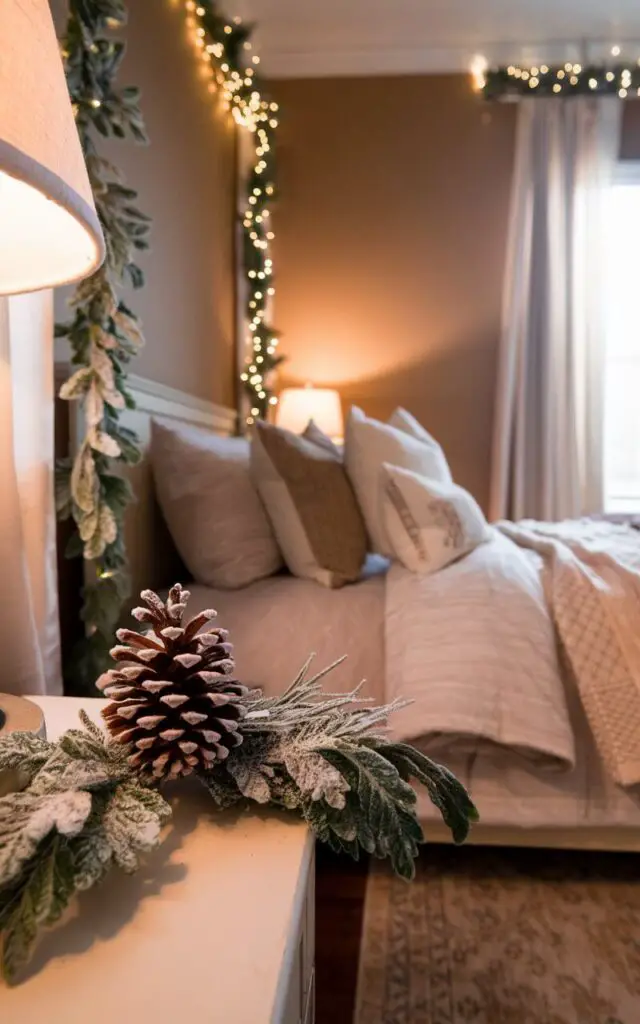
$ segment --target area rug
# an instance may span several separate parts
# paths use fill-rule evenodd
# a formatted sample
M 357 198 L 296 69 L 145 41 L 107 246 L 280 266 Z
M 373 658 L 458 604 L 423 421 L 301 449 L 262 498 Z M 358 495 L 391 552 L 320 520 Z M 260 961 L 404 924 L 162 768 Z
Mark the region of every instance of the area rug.
M 372 865 L 366 892 L 355 1024 L 640 1024 L 640 857 L 634 855 L 428 847 L 418 864 L 416 881 L 411 885 L 394 878 L 383 863 Z

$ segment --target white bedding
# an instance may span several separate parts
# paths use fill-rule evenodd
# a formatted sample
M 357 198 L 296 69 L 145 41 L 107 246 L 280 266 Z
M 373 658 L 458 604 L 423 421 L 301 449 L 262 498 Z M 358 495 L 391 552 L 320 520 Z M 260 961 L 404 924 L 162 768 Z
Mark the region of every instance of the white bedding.
M 492 539 L 445 569 L 429 575 L 413 573 L 396 563 L 390 568 L 386 586 L 386 698 L 406 697 L 414 702 L 392 718 L 392 731 L 398 739 L 418 744 L 427 752 L 447 757 L 456 752 L 482 753 L 499 744 L 548 770 L 567 770 L 575 765 L 574 740 L 560 671 L 554 628 L 547 609 L 540 573 L 541 560 L 536 553 L 523 550 L 494 530 Z
M 331 675 L 329 684 L 334 691 L 350 691 L 363 680 L 367 680 L 367 691 L 381 703 L 384 699 L 384 620 L 386 559 L 370 556 L 363 580 L 355 585 L 333 590 L 322 587 L 315 582 L 283 574 L 259 581 L 241 590 L 221 590 L 190 584 L 189 613 L 195 613 L 208 607 L 218 610 L 218 624 L 229 630 L 235 649 L 237 675 L 244 683 L 262 687 L 267 695 L 276 695 L 288 685 L 311 654 L 315 654 L 315 666 L 322 668 L 346 654 L 349 659 Z
M 380 702 L 391 696 L 384 674 L 391 642 L 393 658 L 409 663 L 410 673 L 398 662 L 397 683 L 414 675 L 421 683 L 410 696 L 419 696 L 420 705 L 400 712 L 393 727 L 397 735 L 409 736 L 437 702 L 433 698 L 463 674 L 476 683 L 475 711 L 484 726 L 496 722 L 496 691 L 482 710 L 482 684 L 491 685 L 491 674 L 466 654 L 465 631 L 471 627 L 487 646 L 494 644 L 495 669 L 507 651 L 496 642 L 495 625 L 513 614 L 513 672 L 521 671 L 534 645 L 543 643 L 549 669 L 558 667 L 547 634 L 539 622 L 540 635 L 518 634 L 518 615 L 501 602 L 499 584 L 486 586 L 475 606 L 483 611 L 471 626 L 469 609 L 459 608 L 457 622 L 444 605 L 451 573 L 470 562 L 474 556 L 431 577 L 416 577 L 394 566 L 387 581 L 384 561 L 372 562 L 367 579 L 337 591 L 326 590 L 311 581 L 279 576 L 260 581 L 240 591 L 223 591 L 192 585 L 191 611 L 217 607 L 220 625 L 230 630 L 235 647 L 238 677 L 273 694 L 283 689 L 313 650 L 319 667 L 347 653 L 349 659 L 331 677 L 331 689 L 345 691 L 366 678 L 366 692 Z M 537 690 L 540 704 L 535 713 L 548 711 L 548 757 L 539 758 L 548 770 L 541 770 L 527 739 L 521 745 L 524 755 L 467 737 L 468 753 L 434 754 L 460 777 L 478 806 L 483 826 L 512 826 L 530 828 L 559 828 L 605 826 L 640 827 L 640 805 L 633 796 L 617 787 L 605 774 L 578 696 L 569 685 L 563 691 L 563 700 L 558 703 L 548 680 L 542 679 Z M 411 577 L 391 584 L 405 590 L 406 614 L 398 608 L 395 619 L 387 618 L 385 643 L 385 605 L 389 595 L 389 581 L 399 572 Z M 411 617 L 411 589 L 420 578 L 433 600 L 421 596 L 422 622 Z M 439 815 L 424 793 L 420 793 L 419 806 L 421 819 L 439 821 Z M 527 733 L 527 722 L 515 713 L 507 724 Z M 402 646 L 405 623 L 415 642 Z M 574 765 L 563 771 L 549 771 L 549 766 Z M 467 734 L 467 730 L 457 727 L 452 731 Z M 464 700 L 459 703 L 460 725 Z M 457 603 L 453 589 L 448 598 Z

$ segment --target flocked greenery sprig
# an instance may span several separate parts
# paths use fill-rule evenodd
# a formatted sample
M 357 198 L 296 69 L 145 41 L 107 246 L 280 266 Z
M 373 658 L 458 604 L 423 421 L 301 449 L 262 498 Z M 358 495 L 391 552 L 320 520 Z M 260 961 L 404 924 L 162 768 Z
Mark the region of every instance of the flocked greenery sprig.
M 72 518 L 76 526 L 66 553 L 69 558 L 82 555 L 92 565 L 84 588 L 82 616 L 86 626 L 86 636 L 78 645 L 65 672 L 68 692 L 92 692 L 94 680 L 105 664 L 112 634 L 130 589 L 123 533 L 123 514 L 132 497 L 130 486 L 118 471 L 119 465 L 135 463 L 140 456 L 136 434 L 120 422 L 120 412 L 135 405 L 126 386 L 126 367 L 144 342 L 137 318 L 116 292 L 125 281 L 138 288 L 145 280 L 136 260 L 136 252 L 147 248 L 149 220 L 136 206 L 136 192 L 125 185 L 116 167 L 98 154 L 97 137 L 131 138 L 139 144 L 147 141 L 136 87 L 117 88 L 116 80 L 125 45 L 111 34 L 127 21 L 123 0 L 70 0 L 68 24 L 62 48 L 68 86 L 94 198 L 106 241 L 106 260 L 100 269 L 76 288 L 71 300 L 73 316 L 69 322 L 56 325 L 56 336 L 68 338 L 74 371 L 59 393 L 63 399 L 80 402 L 83 421 L 83 438 L 75 457 L 61 460 L 57 467 L 57 504 L 59 519 Z
M 336 665 L 309 678 L 307 663 L 284 694 L 270 699 L 235 682 L 232 649 L 224 630 L 207 626 L 215 612 L 209 609 L 187 622 L 184 616 L 189 594 L 176 585 L 165 604 L 151 591 L 142 592 L 144 605 L 132 612 L 144 631 L 118 630 L 119 645 L 111 651 L 117 667 L 101 677 L 100 685 L 112 702 L 103 711 L 110 739 L 84 716 L 84 730 L 71 730 L 54 744 L 22 732 L 0 736 L 0 783 L 12 791 L 0 798 L 0 932 L 2 939 L 2 974 L 12 983 L 32 952 L 39 929 L 56 921 L 75 893 L 100 881 L 112 866 L 135 871 L 141 854 L 159 843 L 161 825 L 170 817 L 170 807 L 156 790 L 165 781 L 193 774 L 204 784 L 218 807 L 225 808 L 243 801 L 295 810 L 332 849 L 358 857 L 361 851 L 389 860 L 396 873 L 410 880 L 423 834 L 416 813 L 416 794 L 409 781 L 422 782 L 457 843 L 464 841 L 477 813 L 462 784 L 447 770 L 407 744 L 393 742 L 382 727 L 399 702 L 378 708 L 361 699 L 358 689 L 346 694 L 324 694 L 320 682 Z
M 123 745 L 109 740 L 82 712 L 83 729 L 68 731 L 58 742 L 50 743 L 31 733 L 10 733 L 0 739 L 0 777 L 4 792 L 11 785 L 13 790 L 0 798 L 0 933 L 2 941 L 1 974 L 11 984 L 32 953 L 40 930 L 55 923 L 78 892 L 88 889 L 101 880 L 114 865 L 130 873 L 138 868 L 141 856 L 159 844 L 162 824 L 172 816 L 169 804 L 128 766 Z
M 269 321 L 269 310 L 275 293 L 272 254 L 273 229 L 271 219 L 271 206 L 276 194 L 275 173 L 275 142 L 278 126 L 278 104 L 268 98 L 258 71 L 259 57 L 252 50 L 251 27 L 240 18 L 228 19 L 220 13 L 214 0 L 186 0 L 187 21 L 196 51 L 210 72 L 209 90 L 221 93 L 223 106 L 230 110 L 238 126 L 247 132 L 251 156 L 250 167 L 244 181 L 244 197 L 241 221 L 243 242 L 242 259 L 243 286 L 245 294 L 246 343 L 249 351 L 241 377 L 248 400 L 247 425 L 266 416 L 269 406 L 278 403 L 273 393 L 273 372 L 283 359 L 278 354 L 278 333 Z

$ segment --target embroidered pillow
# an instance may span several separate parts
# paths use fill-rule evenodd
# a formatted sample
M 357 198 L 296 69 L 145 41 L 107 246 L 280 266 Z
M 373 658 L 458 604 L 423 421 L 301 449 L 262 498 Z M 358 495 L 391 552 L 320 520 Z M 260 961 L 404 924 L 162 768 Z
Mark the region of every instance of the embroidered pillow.
M 365 526 L 338 449 L 272 425 L 258 421 L 253 438 L 251 462 L 253 479 L 265 506 L 289 570 L 298 577 L 312 579 L 329 588 L 336 588 L 359 579 L 367 551 Z
M 352 407 L 347 422 L 345 452 L 345 466 L 355 491 L 365 522 L 373 550 L 379 554 L 394 557 L 389 545 L 383 519 L 380 486 L 381 469 L 385 462 L 407 469 L 427 477 L 447 483 L 451 482 L 451 475 L 446 458 L 440 446 L 424 431 L 427 440 L 415 437 L 412 432 L 407 432 L 406 425 L 401 428 L 369 418 L 357 407 Z
M 491 529 L 475 499 L 463 488 L 453 483 L 432 480 L 406 469 L 385 463 L 381 476 L 383 517 L 389 545 L 396 559 L 413 572 L 424 574 L 436 572 L 465 555 L 492 536 Z

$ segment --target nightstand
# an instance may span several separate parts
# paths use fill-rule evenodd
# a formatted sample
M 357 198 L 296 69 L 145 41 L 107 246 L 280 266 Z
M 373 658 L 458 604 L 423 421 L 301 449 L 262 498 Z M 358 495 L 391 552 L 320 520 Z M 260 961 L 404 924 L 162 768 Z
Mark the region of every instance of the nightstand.
M 171 1024 L 194 1021 L 204 1024 L 314 1024 L 314 843 L 308 828 L 294 818 L 279 813 L 216 812 L 207 794 L 198 784 L 173 787 L 174 819 L 163 845 L 147 859 L 141 872 L 128 877 L 115 868 L 103 883 L 81 897 L 77 906 L 58 926 L 43 935 L 24 981 L 13 990 L 0 986 L 0 1018 L 3 1024 L 115 1024 Z M 76 724 L 81 706 L 97 721 L 104 701 L 63 698 L 35 698 L 44 711 L 50 740 Z

